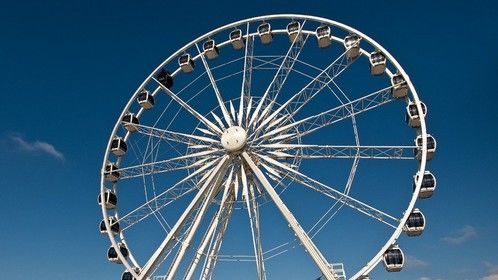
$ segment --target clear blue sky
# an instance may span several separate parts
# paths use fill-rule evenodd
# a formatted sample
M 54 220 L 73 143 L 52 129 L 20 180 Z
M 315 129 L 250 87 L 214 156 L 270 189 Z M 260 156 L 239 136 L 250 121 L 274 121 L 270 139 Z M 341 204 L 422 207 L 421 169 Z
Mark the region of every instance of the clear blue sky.
M 475 2 L 461 1 L 372 2 L 344 1 L 296 1 L 252 1 L 246 2 L 204 1 L 198 5 L 188 1 L 87 1 L 71 3 L 62 1 L 23 1 L 4 3 L 0 11 L 0 171 L 0 265 L 3 279 L 118 279 L 123 267 L 108 264 L 105 254 L 109 241 L 99 234 L 96 227 L 101 218 L 100 210 L 96 205 L 96 197 L 99 187 L 99 171 L 105 146 L 114 122 L 131 93 L 149 72 L 164 58 L 190 40 L 216 27 L 243 18 L 272 13 L 298 13 L 316 15 L 346 23 L 373 37 L 393 54 L 409 74 L 430 111 L 428 118 L 430 130 L 437 137 L 439 150 L 431 166 L 437 174 L 439 188 L 430 202 L 424 202 L 424 212 L 430 220 L 429 227 L 421 238 L 406 243 L 405 250 L 412 258 L 412 265 L 400 274 L 388 276 L 381 274 L 377 279 L 479 279 L 498 279 L 498 225 L 497 146 L 498 60 L 498 5 L 490 1 Z

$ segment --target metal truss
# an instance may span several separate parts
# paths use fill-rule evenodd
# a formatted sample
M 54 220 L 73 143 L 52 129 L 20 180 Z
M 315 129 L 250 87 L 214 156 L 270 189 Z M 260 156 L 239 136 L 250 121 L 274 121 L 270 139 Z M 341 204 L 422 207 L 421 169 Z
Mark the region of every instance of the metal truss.
M 208 165 L 205 165 L 167 189 L 167 190 L 151 199 L 144 204 L 125 215 L 120 218 L 118 221 L 123 232 L 132 226 L 148 217 L 176 200 L 197 189 L 200 184 L 201 184 L 212 174 L 213 170 L 207 170 L 212 166 Z M 203 176 L 198 180 L 196 176 L 201 174 L 205 172 Z
M 220 158 L 214 155 L 220 151 L 218 150 L 206 150 L 199 152 L 185 155 L 165 160 L 125 167 L 117 169 L 120 174 L 120 179 L 132 178 L 155 174 L 186 169 L 193 169 L 205 164 L 210 166 Z
M 181 229 L 186 224 L 187 219 L 198 206 L 206 195 L 210 198 L 215 189 L 208 187 L 221 177 L 221 174 L 225 174 L 228 161 L 228 156 L 224 156 L 217 165 L 190 204 L 174 226 L 143 268 L 137 280 L 144 280 L 148 277 L 161 261 L 161 257 L 169 246 L 170 247 L 174 240 L 179 234 Z M 203 207 L 203 212 L 207 206 L 204 202 Z
M 263 95 L 253 113 L 248 126 L 256 125 L 256 122 L 261 120 L 271 109 L 289 74 L 292 70 L 297 59 L 307 40 L 308 36 L 301 40 L 298 40 L 301 34 L 302 29 L 305 23 L 303 21 L 299 30 L 299 34 L 295 38 L 292 43 L 277 72 L 274 76 L 267 89 Z M 265 108 L 262 113 L 260 117 L 260 112 L 264 105 Z
M 395 159 L 412 160 L 416 158 L 413 155 L 413 150 L 416 146 L 345 146 L 323 145 L 291 144 L 264 144 L 260 146 L 263 148 L 269 148 L 268 154 L 275 158 L 281 159 L 292 158 L 297 156 L 306 159 L 333 158 L 351 158 L 374 159 Z M 296 155 L 298 151 L 302 151 L 301 155 Z
M 323 70 L 298 92 L 287 100 L 287 101 L 261 122 L 260 126 L 257 130 L 264 126 L 268 129 L 278 124 L 282 119 L 275 120 L 278 114 L 285 110 L 288 112 L 288 116 L 290 117 L 294 116 L 297 112 L 322 90 L 326 87 L 344 71 L 349 66 L 357 59 L 348 61 L 344 52 Z
M 249 100 L 251 93 L 251 87 L 253 64 L 254 37 L 255 36 L 249 36 L 249 31 L 250 25 L 251 24 L 247 23 L 245 52 L 244 59 L 244 63 L 243 76 L 241 90 L 241 96 L 239 102 L 239 110 L 237 118 L 237 122 L 240 127 L 243 123 L 244 115 L 244 101 L 246 104 Z
M 291 123 L 271 130 L 268 128 L 266 133 L 262 135 L 259 139 L 264 138 L 268 138 L 274 135 L 284 133 L 292 128 L 296 128 L 299 132 L 298 134 L 288 137 L 287 140 L 291 140 L 297 137 L 297 136 L 302 137 L 319 129 L 327 126 L 360 113 L 365 112 L 388 103 L 395 99 L 391 93 L 391 86 L 390 86 L 350 102 L 309 117 Z M 271 141 L 276 141 L 274 137 Z
M 204 145 L 208 144 L 210 145 L 219 143 L 219 141 L 205 136 L 201 136 L 192 134 L 181 133 L 159 128 L 142 125 L 135 125 L 138 130 L 136 131 L 142 134 L 158 138 L 163 140 L 176 142 L 187 145 Z M 198 128 L 201 132 L 213 134 L 207 130 L 203 130 L 202 128 Z
M 300 184 L 342 203 L 391 227 L 396 228 L 395 225 L 399 223 L 399 219 L 396 218 L 362 202 L 320 182 L 309 177 L 269 157 L 262 155 L 258 156 L 278 169 L 286 170 L 292 173 L 290 179 Z

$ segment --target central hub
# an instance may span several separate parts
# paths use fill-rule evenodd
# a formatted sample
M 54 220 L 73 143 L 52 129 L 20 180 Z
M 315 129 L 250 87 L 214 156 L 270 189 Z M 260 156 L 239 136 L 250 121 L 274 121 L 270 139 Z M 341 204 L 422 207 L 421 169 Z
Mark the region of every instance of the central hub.
M 235 152 L 241 150 L 245 145 L 247 141 L 247 134 L 245 130 L 241 127 L 239 126 L 233 126 L 225 130 L 221 137 L 221 142 L 222 146 L 228 151 L 231 152 Z

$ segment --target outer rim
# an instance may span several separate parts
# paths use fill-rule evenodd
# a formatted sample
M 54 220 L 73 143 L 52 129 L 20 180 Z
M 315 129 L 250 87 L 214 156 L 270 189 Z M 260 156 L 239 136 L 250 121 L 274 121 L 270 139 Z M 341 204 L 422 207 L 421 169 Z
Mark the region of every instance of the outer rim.
M 162 62 L 142 83 L 133 94 L 120 115 L 111 133 L 106 149 L 101 170 L 101 177 L 100 181 L 101 189 L 100 191 L 103 198 L 105 187 L 105 182 L 103 172 L 109 156 L 111 143 L 114 136 L 120 126 L 120 121 L 124 115 L 132 105 L 140 89 L 144 87 L 151 79 L 157 71 L 175 59 L 182 53 L 193 45 L 211 36 L 227 29 L 236 27 L 243 24 L 254 22 L 278 19 L 299 19 L 308 20 L 330 25 L 358 35 L 369 44 L 382 52 L 386 56 L 387 60 L 391 62 L 399 73 L 403 75 L 414 100 L 416 102 L 418 111 L 421 113 L 422 109 L 418 95 L 415 88 L 406 72 L 392 55 L 377 42 L 363 33 L 347 25 L 328 19 L 321 17 L 297 14 L 275 14 L 250 18 L 234 22 L 215 29 L 195 39 L 175 52 Z M 416 188 L 399 224 L 395 231 L 376 255 L 361 269 L 353 276 L 349 279 L 360 279 L 374 269 L 378 263 L 382 260 L 382 255 L 391 245 L 395 243 L 403 231 L 403 227 L 415 205 L 421 187 L 423 176 L 421 175 L 416 183 Z M 425 117 L 422 117 L 420 127 L 417 132 L 422 136 L 422 155 L 418 172 L 424 173 L 426 167 L 427 153 L 427 135 Z M 127 260 L 121 253 L 119 249 L 116 249 L 118 256 L 125 266 L 132 274 L 136 274 Z M 103 203 L 101 207 L 106 228 L 110 229 L 107 210 Z M 108 229 L 107 233 L 113 247 L 118 248 L 118 243 Z M 135 266 L 137 264 L 130 252 L 130 259 Z M 124 237 L 120 232 L 121 242 L 126 243 Z M 141 108 L 137 114 L 138 117 L 144 111 Z M 128 138 L 129 133 L 127 133 L 124 139 Z

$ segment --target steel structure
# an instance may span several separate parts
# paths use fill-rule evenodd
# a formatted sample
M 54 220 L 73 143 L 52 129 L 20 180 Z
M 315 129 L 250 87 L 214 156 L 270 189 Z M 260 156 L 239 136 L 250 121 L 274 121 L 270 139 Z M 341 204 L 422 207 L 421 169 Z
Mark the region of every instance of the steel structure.
M 126 105 L 113 129 L 105 152 L 101 175 L 99 202 L 102 210 L 103 218 L 100 229 L 110 238 L 109 259 L 126 267 L 122 279 L 212 279 L 218 262 L 234 260 L 254 262 L 257 280 L 267 279 L 268 261 L 289 250 L 287 245 L 294 242 L 300 244 L 316 266 L 318 275 L 326 279 L 345 279 L 345 270 L 354 279 L 367 279 L 370 272 L 381 262 L 391 271 L 399 271 L 404 264 L 403 253 L 396 243 L 404 230 L 410 236 L 419 235 L 425 227 L 425 219 L 415 204 L 422 190 L 423 198 L 431 196 L 435 186 L 435 177 L 425 169 L 435 150 L 435 139 L 427 133 L 425 120 L 426 110 L 408 76 L 393 56 L 371 38 L 352 27 L 328 19 L 306 15 L 280 14 L 252 18 L 225 25 L 199 37 L 178 50 L 161 63 L 139 86 Z M 376 253 L 358 271 L 348 271 L 348 264 L 337 264 L 338 252 L 323 252 L 313 239 L 344 206 L 381 224 L 390 232 Z M 413 160 L 417 168 L 414 185 L 402 212 L 396 214 L 381 210 L 382 205 L 373 206 L 350 193 L 359 161 L 364 160 Z M 393 145 L 361 144 L 356 118 L 399 102 L 406 102 L 410 127 L 414 132 L 415 144 Z M 281 196 L 290 185 L 302 187 L 336 202 L 309 229 L 305 229 Z M 236 256 L 220 254 L 232 213 L 242 209 L 247 212 L 253 254 Z M 369 62 L 372 76 L 383 75 L 388 84 L 355 98 L 338 82 L 338 78 L 361 59 Z M 352 164 L 345 186 L 340 188 L 321 181 L 301 169 L 302 162 L 314 160 L 350 160 Z M 280 212 L 296 239 L 265 251 L 261 205 L 272 205 Z M 125 237 L 128 231 L 140 226 L 153 216 L 164 230 L 164 237 L 148 255 L 137 257 L 134 246 Z M 313 143 L 309 139 L 327 139 L 326 129 L 346 120 L 352 122 L 354 143 L 334 145 Z M 323 48 L 340 48 L 336 57 L 321 59 L 327 61 L 325 68 L 306 61 L 302 54 L 308 46 L 315 54 Z M 132 186 L 120 187 L 128 180 L 144 185 L 145 199 L 124 210 L 121 206 Z M 312 113 L 307 112 L 316 98 L 329 94 L 338 104 Z M 254 78 L 258 71 L 272 71 L 271 78 L 262 89 L 256 90 Z M 164 208 L 183 200 L 182 210 L 173 221 L 165 216 Z M 306 83 L 297 90 L 286 90 L 286 85 L 293 83 L 293 75 L 299 75 Z M 239 87 L 229 89 L 231 96 L 221 84 L 235 77 L 239 82 Z M 273 43 L 278 54 L 258 55 L 258 48 L 270 48 Z M 241 65 L 242 69 L 222 74 L 222 70 L 232 65 Z M 181 77 L 187 80 L 177 90 L 172 83 Z M 163 108 L 159 116 L 147 119 L 147 113 Z M 199 96 L 214 101 L 202 108 Z M 223 61 L 224 52 L 233 45 L 232 55 Z M 277 41 L 280 36 L 288 37 L 286 44 Z M 203 88 L 198 84 L 202 79 L 209 81 Z M 136 160 L 126 161 L 134 153 Z

